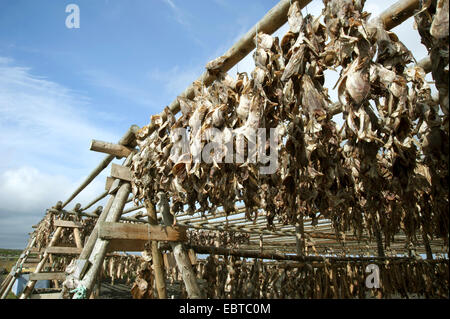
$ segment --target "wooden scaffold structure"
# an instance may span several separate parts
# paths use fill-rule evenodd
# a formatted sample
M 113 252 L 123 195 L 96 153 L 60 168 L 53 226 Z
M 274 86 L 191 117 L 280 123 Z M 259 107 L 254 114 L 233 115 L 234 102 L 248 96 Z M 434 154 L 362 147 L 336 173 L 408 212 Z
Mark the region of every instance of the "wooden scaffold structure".
M 90 150 L 108 154 L 67 200 L 52 207 L 34 232 L 16 267 L 2 286 L 2 299 L 7 295 L 20 268 L 32 251 L 41 253 L 36 267 L 20 299 L 46 297 L 33 288 L 37 279 L 55 280 L 55 288 L 47 298 L 96 298 L 95 287 L 106 267 L 105 258 L 117 258 L 119 264 L 131 259 L 126 268 L 136 278 L 132 293 L 135 298 L 168 298 L 167 282 L 183 281 L 182 296 L 189 298 L 377 298 L 403 297 L 448 298 L 448 136 L 448 0 L 429 1 L 401 0 L 375 18 L 363 10 L 364 1 L 324 0 L 323 19 L 301 14 L 309 0 L 282 0 L 226 53 L 206 66 L 206 71 L 160 114 L 152 116 L 150 124 L 141 128 L 133 125 L 117 144 L 92 139 Z M 239 139 L 250 149 L 250 131 L 260 127 L 275 130 L 280 137 L 265 144 L 264 154 L 274 147 L 278 155 L 278 168 L 269 174 L 260 173 L 265 164 L 250 161 L 249 153 L 242 154 L 243 163 L 223 163 L 227 151 L 214 147 L 211 163 L 193 161 L 209 138 L 238 144 Z M 391 30 L 413 16 L 429 56 L 418 62 Z M 78 204 L 71 210 L 65 208 L 108 166 L 111 170 L 103 193 L 84 206 Z M 255 68 L 251 75 L 240 73 L 235 80 L 226 73 L 254 49 Z M 332 103 L 324 87 L 325 71 L 341 69 L 337 85 L 339 101 Z M 178 129 L 187 129 L 189 154 L 177 148 Z M 290 29 L 281 40 L 270 35 L 287 22 Z M 380 284 L 367 284 L 367 274 L 376 267 Z M 424 76 L 431 72 L 438 94 L 435 98 Z M 58 254 L 75 255 L 56 267 L 53 259 Z M 146 261 L 130 255 L 120 255 L 116 252 L 143 252 Z M 332 118 L 340 113 L 345 120 L 339 128 Z M 107 197 L 106 205 L 86 212 Z M 217 135 L 204 137 L 212 127 Z M 49 262 L 52 272 L 42 271 Z M 229 128 L 236 139 L 226 137 Z M 121 165 L 112 162 L 116 159 L 125 159 Z M 63 238 L 64 247 L 55 245 Z

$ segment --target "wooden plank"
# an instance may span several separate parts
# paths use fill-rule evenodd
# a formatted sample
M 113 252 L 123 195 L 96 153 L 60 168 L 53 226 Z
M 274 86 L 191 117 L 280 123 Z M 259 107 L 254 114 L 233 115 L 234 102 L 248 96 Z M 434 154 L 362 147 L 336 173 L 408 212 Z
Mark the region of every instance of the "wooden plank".
M 108 166 L 115 157 L 112 155 L 107 155 L 89 175 L 84 181 L 72 194 L 62 205 L 61 209 L 63 208 L 70 202 L 95 178 Z M 136 132 L 140 129 L 137 125 L 132 125 L 118 143 L 122 145 L 128 145 L 135 144 L 135 136 Z
M 27 258 L 26 261 L 28 263 L 35 264 L 33 263 L 37 264 L 39 263 L 41 259 L 39 258 Z
M 117 223 L 99 222 L 99 237 L 106 240 L 140 240 L 146 242 L 150 240 L 178 242 L 181 241 L 187 241 L 186 228 L 181 226 L 172 226 L 133 224 Z
M 129 167 L 126 167 L 112 163 L 111 168 L 111 175 L 113 178 L 117 178 L 126 181 L 130 181 L 132 180 L 132 176 L 131 171 Z
M 84 259 L 80 259 L 76 260 L 76 268 L 73 274 L 72 275 L 73 277 L 78 279 L 82 278 L 82 277 L 87 269 L 88 265 L 89 265 L 88 260 Z
M 24 268 L 28 268 L 35 267 L 40 263 L 38 262 L 29 263 L 25 262 L 26 263 L 23 263 L 22 267 Z
M 54 220 L 54 226 L 57 227 L 77 228 L 82 228 L 83 226 L 82 224 L 77 222 L 64 220 Z
M 66 276 L 67 275 L 63 272 L 44 272 L 40 273 L 33 273 L 29 275 L 30 280 L 65 280 Z
M 91 142 L 90 149 L 91 151 L 95 151 L 105 153 L 116 156 L 119 158 L 126 157 L 132 152 L 132 148 L 127 147 L 123 145 L 106 142 L 97 140 L 92 140 Z
M 44 251 L 44 249 L 43 248 L 33 247 L 31 248 L 29 248 L 29 252 L 32 253 L 39 253 Z
M 81 253 L 82 249 L 75 247 L 57 247 L 53 246 L 55 247 L 49 247 L 46 249 L 46 253 L 51 254 L 72 255 L 78 255 Z
M 36 294 L 32 294 L 30 297 L 30 299 L 59 299 L 60 293 L 58 292 L 56 293 L 48 293 Z
M 108 191 L 110 190 L 113 183 L 115 179 L 111 177 L 108 176 L 106 180 L 105 186 L 105 190 Z

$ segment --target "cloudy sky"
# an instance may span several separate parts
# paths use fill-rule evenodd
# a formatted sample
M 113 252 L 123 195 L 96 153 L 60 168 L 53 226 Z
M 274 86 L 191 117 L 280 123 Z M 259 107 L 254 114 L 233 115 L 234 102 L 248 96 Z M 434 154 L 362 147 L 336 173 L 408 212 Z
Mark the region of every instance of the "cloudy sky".
M 88 150 L 91 139 L 116 142 L 132 124 L 147 125 L 150 115 L 158 113 L 202 73 L 207 62 L 221 55 L 244 34 L 271 8 L 276 4 L 277 0 L 140 0 L 129 2 L 117 0 L 0 0 L 0 248 L 23 248 L 34 225 L 44 216 L 45 210 L 60 200 L 64 201 L 92 169 L 105 156 Z M 427 55 L 410 20 L 394 30 L 419 60 Z M 106 171 L 67 207 L 72 208 L 76 202 L 86 203 L 104 190 L 104 179 L 110 171 Z M 80 29 L 67 29 L 65 23 L 67 14 L 64 9 L 72 2 L 80 7 Z M 367 0 L 365 9 L 375 15 L 395 2 L 390 0 Z M 250 71 L 253 64 L 251 57 L 247 57 L 229 72 Z M 321 0 L 314 0 L 304 11 L 316 15 L 320 14 L 322 4 Z M 338 76 L 330 74 L 328 84 L 333 87 Z M 281 37 L 287 30 L 285 25 L 276 34 Z

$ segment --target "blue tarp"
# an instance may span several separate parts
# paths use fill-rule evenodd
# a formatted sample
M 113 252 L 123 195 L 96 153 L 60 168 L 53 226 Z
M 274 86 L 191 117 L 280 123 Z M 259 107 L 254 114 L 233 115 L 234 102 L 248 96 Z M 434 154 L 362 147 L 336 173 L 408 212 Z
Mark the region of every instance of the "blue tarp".
M 21 274 L 16 280 L 11 290 L 16 296 L 20 295 L 24 289 L 26 285 L 29 280 L 29 275 L 27 274 Z M 50 288 L 50 281 L 48 280 L 40 280 L 36 282 L 35 288 Z

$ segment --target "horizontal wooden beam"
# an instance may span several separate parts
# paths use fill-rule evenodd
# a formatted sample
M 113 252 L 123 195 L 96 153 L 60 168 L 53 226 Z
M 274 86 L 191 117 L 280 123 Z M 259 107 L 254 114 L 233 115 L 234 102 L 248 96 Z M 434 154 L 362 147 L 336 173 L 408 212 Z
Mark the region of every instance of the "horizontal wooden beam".
M 159 241 L 187 241 L 186 228 L 179 226 L 174 226 L 168 227 L 160 225 L 150 225 L 121 223 L 107 222 L 100 222 L 98 230 L 99 237 L 106 240 L 134 240 L 147 242 L 152 240 Z
M 251 251 L 239 249 L 218 247 L 210 246 L 204 246 L 190 245 L 189 248 L 193 249 L 196 253 L 201 254 L 224 255 L 241 257 L 248 258 L 254 258 L 274 260 L 287 260 L 303 262 L 322 262 L 327 260 L 331 262 L 336 261 L 352 261 L 356 260 L 361 261 L 388 260 L 396 260 L 400 259 L 405 260 L 412 260 L 412 258 L 398 257 L 334 257 L 312 256 L 303 256 L 277 253 L 273 252 L 265 252 Z M 168 246 L 162 247 L 164 248 Z
M 22 266 L 23 269 L 28 268 L 32 271 L 34 272 L 35 269 L 39 263 L 24 263 Z M 47 262 L 43 267 L 48 267 L 52 266 L 51 264 Z
M 41 259 L 39 258 L 28 258 L 27 257 L 26 262 L 31 263 L 39 263 Z
M 54 226 L 57 227 L 77 228 L 82 228 L 83 226 L 81 223 L 72 221 L 62 220 L 54 220 Z
M 111 175 L 113 178 L 122 179 L 120 180 L 130 181 L 132 180 L 132 176 L 131 171 L 129 167 L 126 167 L 112 163 L 111 168 Z
M 50 293 L 32 294 L 30 297 L 30 299 L 59 299 L 60 293 L 58 292 L 56 293 Z
M 106 142 L 97 140 L 92 140 L 91 142 L 90 149 L 91 151 L 95 151 L 113 155 L 119 158 L 126 157 L 131 153 L 132 153 L 133 149 L 129 147 L 123 145 Z
M 95 178 L 114 160 L 114 156 L 108 154 L 98 165 L 86 178 L 83 182 L 72 194 L 62 205 L 61 209 L 63 208 L 70 202 Z M 139 131 L 139 127 L 136 125 L 132 125 L 118 143 L 122 145 L 128 145 L 132 146 L 136 145 L 136 140 L 135 134 Z
M 53 247 L 49 247 L 46 249 L 46 253 L 51 254 L 70 255 L 78 255 L 80 254 L 82 250 L 81 248 L 73 247 L 63 247 L 51 246 Z
M 29 279 L 32 280 L 65 280 L 66 278 L 66 274 L 63 272 L 42 272 L 40 273 L 32 273 L 29 275 Z

